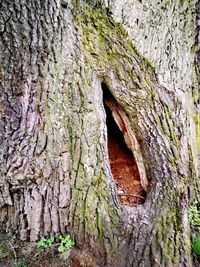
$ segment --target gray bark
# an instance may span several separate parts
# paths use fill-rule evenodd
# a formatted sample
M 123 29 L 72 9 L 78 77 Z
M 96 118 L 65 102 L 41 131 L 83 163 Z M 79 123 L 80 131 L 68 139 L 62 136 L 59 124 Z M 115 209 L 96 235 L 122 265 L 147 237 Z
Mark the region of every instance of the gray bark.
M 2 2 L 0 9 L 0 111 L 0 137 L 1 141 L 0 160 L 0 227 L 7 231 L 15 231 L 22 240 L 36 241 L 39 237 L 68 232 L 72 235 L 81 252 L 76 256 L 83 266 L 146 266 L 191 266 L 190 243 L 190 236 L 187 212 L 190 199 L 199 193 L 198 169 L 199 155 L 198 66 L 194 69 L 194 57 L 198 58 L 195 48 L 195 1 L 163 1 L 160 5 L 155 1 L 81 1 L 61 2 L 54 0 L 11 1 L 7 0 Z M 136 207 L 128 207 L 120 204 L 117 189 L 110 168 L 107 145 L 106 115 L 103 103 L 102 83 L 106 84 L 120 108 L 119 114 L 127 129 L 127 141 L 137 161 L 143 188 L 148 191 L 145 203 Z M 133 15 L 129 10 L 129 5 L 134 11 Z M 84 262 L 90 257 L 91 263 Z M 120 127 L 119 118 L 115 118 Z

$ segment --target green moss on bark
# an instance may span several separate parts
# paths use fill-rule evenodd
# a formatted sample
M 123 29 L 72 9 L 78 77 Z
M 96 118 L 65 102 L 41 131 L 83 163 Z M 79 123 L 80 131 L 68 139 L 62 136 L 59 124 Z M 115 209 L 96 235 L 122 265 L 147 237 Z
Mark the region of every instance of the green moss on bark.
M 102 76 L 109 66 L 111 66 L 119 80 L 130 80 L 134 81 L 135 86 L 134 90 L 140 90 L 141 88 L 148 87 L 152 82 L 153 78 L 152 73 L 154 73 L 155 69 L 146 58 L 143 57 L 136 49 L 128 35 L 121 24 L 112 21 L 106 14 L 102 13 L 97 9 L 93 9 L 89 6 L 86 3 L 76 17 L 76 23 L 81 30 L 81 34 L 83 49 L 87 52 L 86 55 L 88 63 L 96 69 L 102 71 Z

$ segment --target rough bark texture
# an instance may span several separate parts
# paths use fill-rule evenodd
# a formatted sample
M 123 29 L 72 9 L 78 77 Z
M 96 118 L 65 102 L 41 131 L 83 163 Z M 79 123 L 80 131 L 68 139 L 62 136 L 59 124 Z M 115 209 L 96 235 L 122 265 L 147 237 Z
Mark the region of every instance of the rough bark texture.
M 21 239 L 35 241 L 41 236 L 69 232 L 82 252 L 77 256 L 84 266 L 146 266 L 191 266 L 190 240 L 187 210 L 190 198 L 199 193 L 198 170 L 199 147 L 199 123 L 197 77 L 193 64 L 195 55 L 195 1 L 118 1 L 88 1 L 28 0 L 6 0 L 0 4 L 0 96 L 0 136 L 1 140 L 0 161 L 0 225 L 2 229 L 18 233 Z M 136 149 L 142 157 L 143 166 L 140 171 L 146 174 L 148 182 L 148 190 L 145 203 L 136 207 L 126 207 L 119 203 L 116 186 L 111 173 L 108 156 L 107 141 L 106 118 L 103 102 L 102 83 L 106 85 L 129 121 L 130 128 L 138 145 Z M 200 56 L 197 49 L 196 60 Z M 196 69 L 198 75 L 198 63 Z

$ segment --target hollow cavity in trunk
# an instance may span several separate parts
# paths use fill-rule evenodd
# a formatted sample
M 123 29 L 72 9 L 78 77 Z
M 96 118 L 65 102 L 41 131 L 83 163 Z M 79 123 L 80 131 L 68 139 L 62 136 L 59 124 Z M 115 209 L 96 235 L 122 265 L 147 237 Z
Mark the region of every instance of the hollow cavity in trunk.
M 124 136 L 127 132 L 127 129 L 124 121 L 121 115 L 121 109 L 109 91 L 109 90 L 105 84 L 102 84 L 103 94 L 104 107 L 106 112 L 106 119 L 108 142 L 108 152 L 111 170 L 114 179 L 117 187 L 118 193 L 119 198 L 122 204 L 131 206 L 135 206 L 138 204 L 144 204 L 145 192 L 141 184 L 141 180 L 137 164 L 135 160 L 133 152 L 127 145 Z M 116 119 L 120 117 L 120 120 Z

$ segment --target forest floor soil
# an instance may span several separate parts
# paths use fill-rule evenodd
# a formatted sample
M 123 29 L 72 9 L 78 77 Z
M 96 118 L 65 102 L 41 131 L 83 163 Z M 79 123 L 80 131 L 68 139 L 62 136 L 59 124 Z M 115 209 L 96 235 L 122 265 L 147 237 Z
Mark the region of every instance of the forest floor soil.
M 67 251 L 63 253 L 59 253 L 57 248 L 59 244 L 54 244 L 48 248 L 38 248 L 37 243 L 31 242 L 23 242 L 16 239 L 15 235 L 8 235 L 4 233 L 0 233 L 0 267 L 81 267 L 77 259 L 72 255 L 76 254 L 72 251 Z

